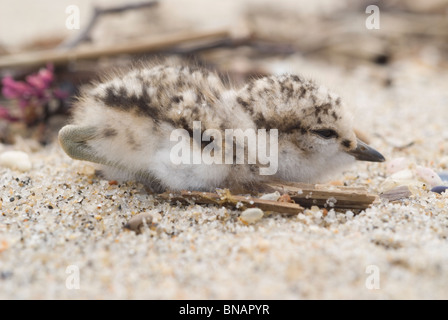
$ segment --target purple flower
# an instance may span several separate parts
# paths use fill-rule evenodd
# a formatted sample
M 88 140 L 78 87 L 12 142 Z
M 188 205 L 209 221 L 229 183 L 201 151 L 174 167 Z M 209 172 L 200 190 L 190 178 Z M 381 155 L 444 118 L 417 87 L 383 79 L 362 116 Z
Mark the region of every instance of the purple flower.
M 0 106 L 0 118 L 4 119 L 5 118 L 9 115 L 9 111 L 5 108 L 6 107 Z
M 53 82 L 54 78 L 54 68 L 52 64 L 48 64 L 46 70 L 45 68 L 40 70 L 39 73 L 38 73 L 42 81 L 48 86 Z
M 38 74 L 36 75 L 33 74 L 26 77 L 26 80 L 28 84 L 32 86 L 35 90 L 35 93 L 39 93 L 39 92 L 44 90 L 47 89 L 48 85 L 44 82 Z
M 16 81 L 10 76 L 5 76 L 2 80 L 2 93 L 6 98 L 15 100 L 21 111 L 21 121 L 25 121 L 27 124 L 36 121 L 36 117 L 42 113 L 35 109 L 42 109 L 53 99 L 62 100 L 68 97 L 68 93 L 58 88 L 52 88 L 51 86 L 54 80 L 54 69 L 52 64 L 48 64 L 46 67 L 41 69 L 36 73 L 27 76 L 25 81 Z M 9 111 L 5 108 L 0 106 L 0 118 L 9 120 L 10 121 L 18 121 L 19 119 L 10 115 Z
M 53 66 L 49 64 L 46 68 L 41 69 L 38 73 L 30 75 L 26 77 L 26 81 L 35 89 L 35 95 L 42 96 L 42 91 L 43 91 L 49 88 L 54 79 L 53 68 Z
M 2 79 L 2 83 L 3 87 L 2 89 L 2 93 L 6 98 L 10 99 L 25 98 L 29 98 L 33 94 L 33 90 L 32 89 L 29 85 L 24 82 L 18 81 L 13 80 L 11 76 L 7 76 Z

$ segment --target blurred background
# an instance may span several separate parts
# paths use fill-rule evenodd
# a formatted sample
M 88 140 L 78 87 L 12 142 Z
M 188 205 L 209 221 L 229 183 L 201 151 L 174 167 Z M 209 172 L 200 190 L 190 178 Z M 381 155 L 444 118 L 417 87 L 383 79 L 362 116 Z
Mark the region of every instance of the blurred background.
M 1 0 L 0 5 L 0 250 L 0 298 L 53 298 L 259 299 L 335 298 L 352 299 L 439 299 L 448 297 L 447 194 L 439 195 L 448 185 L 448 1 L 442 0 L 313 0 L 160 0 L 156 1 L 40 0 Z M 254 77 L 270 74 L 295 73 L 314 79 L 340 95 L 353 114 L 356 127 L 365 140 L 386 157 L 387 163 L 358 162 L 331 181 L 329 186 L 361 187 L 373 194 L 392 191 L 396 201 L 390 197 L 355 216 L 356 211 L 336 212 L 315 206 L 296 217 L 268 215 L 252 227 L 243 225 L 236 211 L 200 205 L 180 207 L 158 200 L 140 185 L 131 183 L 122 186 L 95 176 L 95 169 L 90 164 L 74 161 L 64 154 L 55 139 L 59 128 L 68 121 L 74 98 L 81 87 L 96 78 L 99 73 L 153 58 L 197 64 L 216 70 L 236 87 Z M 125 231 L 123 226 L 139 213 L 149 213 L 155 223 L 141 235 Z M 67 266 L 81 268 L 81 290 L 68 290 Z M 365 267 L 378 266 L 381 272 L 381 290 L 371 290 L 365 281 L 371 277 Z
M 267 74 L 298 73 L 311 77 L 342 93 L 356 113 L 356 106 L 372 100 L 358 91 L 398 89 L 405 79 L 428 79 L 448 69 L 448 1 L 442 0 L 415 1 L 411 0 L 379 1 L 344 0 L 340 1 L 319 0 L 315 1 L 284 0 L 280 1 L 254 0 L 172 0 L 146 1 L 52 0 L 20 0 L 15 2 L 5 1 L 0 2 L 0 72 L 2 91 L 0 99 L 0 143 L 14 143 L 17 137 L 31 138 L 44 145 L 54 140 L 55 133 L 66 121 L 72 99 L 81 86 L 95 78 L 98 73 L 116 66 L 125 66 L 140 59 L 165 58 L 180 62 L 184 60 L 220 71 L 237 86 L 251 78 Z M 390 95 L 374 103 L 399 106 L 401 100 L 392 101 Z M 369 118 L 369 111 L 362 109 L 360 116 Z M 366 127 L 373 127 L 375 123 L 366 122 Z M 360 78 L 365 82 L 357 87 Z M 406 81 L 406 91 L 411 88 Z

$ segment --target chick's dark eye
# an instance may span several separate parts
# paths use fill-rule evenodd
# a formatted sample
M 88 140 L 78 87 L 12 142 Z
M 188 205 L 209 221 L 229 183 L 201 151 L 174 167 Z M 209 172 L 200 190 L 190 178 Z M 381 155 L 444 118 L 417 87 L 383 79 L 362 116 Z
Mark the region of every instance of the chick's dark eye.
M 317 130 L 313 130 L 312 132 L 323 138 L 327 139 L 336 138 L 338 137 L 338 135 L 334 130 L 330 129 L 321 129 Z

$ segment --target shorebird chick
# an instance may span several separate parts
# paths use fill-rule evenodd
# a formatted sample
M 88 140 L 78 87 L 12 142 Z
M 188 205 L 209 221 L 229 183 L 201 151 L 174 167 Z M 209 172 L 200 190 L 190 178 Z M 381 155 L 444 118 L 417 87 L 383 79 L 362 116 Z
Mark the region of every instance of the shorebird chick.
M 204 69 L 182 66 L 153 65 L 140 67 L 109 75 L 96 83 L 83 89 L 74 107 L 72 124 L 60 129 L 59 138 L 61 146 L 71 158 L 93 162 L 102 165 L 101 171 L 106 178 L 116 180 L 139 180 L 157 191 L 170 190 L 213 190 L 217 188 L 250 188 L 260 183 L 275 179 L 312 183 L 325 181 L 330 174 L 357 160 L 381 162 L 385 157 L 357 138 L 353 130 L 352 119 L 338 96 L 312 81 L 296 75 L 269 76 L 251 81 L 238 91 L 226 85 L 217 75 Z

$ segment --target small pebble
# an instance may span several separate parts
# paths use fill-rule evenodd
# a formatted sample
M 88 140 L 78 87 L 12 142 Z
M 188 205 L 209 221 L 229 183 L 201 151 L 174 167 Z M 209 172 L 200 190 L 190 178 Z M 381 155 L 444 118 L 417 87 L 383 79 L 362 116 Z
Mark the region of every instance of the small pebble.
M 330 198 L 326 200 L 326 202 L 325 206 L 334 207 L 337 201 L 337 199 L 333 197 L 330 197 Z
M 277 191 L 276 191 L 273 193 L 265 194 L 258 199 L 264 200 L 277 201 L 280 197 L 280 193 Z
M 442 181 L 440 177 L 431 169 L 426 167 L 418 166 L 416 168 L 416 173 L 418 177 L 429 185 L 433 187 L 442 184 Z
M 12 169 L 16 169 L 20 171 L 28 171 L 32 168 L 31 162 L 27 153 L 20 151 L 7 151 L 1 154 L 0 155 L 0 166 L 3 166 Z
M 436 186 L 432 188 L 431 191 L 434 192 L 441 194 L 444 192 L 446 192 L 447 189 L 448 191 L 448 186 Z
M 441 179 L 442 181 L 447 182 L 448 182 L 448 172 L 439 172 L 438 175 Z
M 280 202 L 292 203 L 294 202 L 288 194 L 284 194 L 280 196 L 277 201 Z
M 9 271 L 3 271 L 1 272 L 0 273 L 0 279 L 2 280 L 6 280 L 12 277 L 13 276 L 13 272 Z
M 348 220 L 352 219 L 354 217 L 354 213 L 352 211 L 348 210 L 349 211 L 346 211 L 345 215 Z
M 380 194 L 380 198 L 382 199 L 386 199 L 389 201 L 395 201 L 403 199 L 409 198 L 412 194 L 408 186 L 404 185 L 405 186 L 399 186 L 387 191 Z
M 124 227 L 125 228 L 133 231 L 139 234 L 142 232 L 142 229 L 145 225 L 150 226 L 152 223 L 152 215 L 149 213 L 141 213 L 131 218 L 128 222 Z
M 240 216 L 241 221 L 248 224 L 252 224 L 258 221 L 262 218 L 264 214 L 262 210 L 258 208 L 249 208 L 242 212 Z
M 439 159 L 439 165 L 443 168 L 448 168 L 448 156 L 445 156 Z

